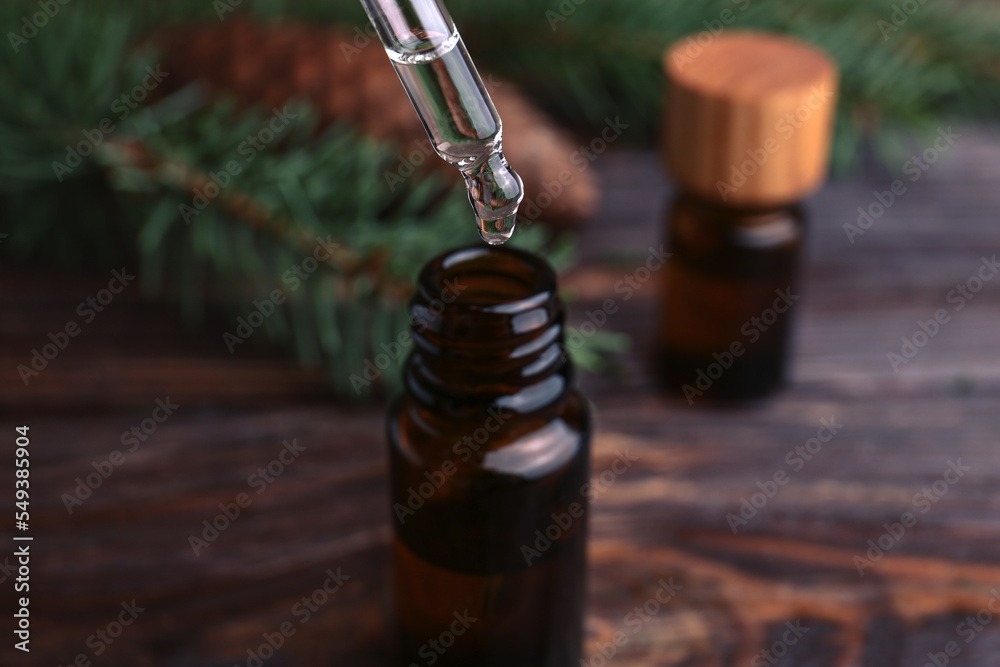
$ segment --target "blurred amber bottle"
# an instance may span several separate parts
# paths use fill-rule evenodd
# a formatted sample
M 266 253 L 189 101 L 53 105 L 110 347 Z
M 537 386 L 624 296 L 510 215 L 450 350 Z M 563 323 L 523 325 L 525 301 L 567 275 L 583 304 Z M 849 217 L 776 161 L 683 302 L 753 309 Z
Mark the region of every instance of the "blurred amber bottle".
M 390 412 L 388 430 L 394 534 L 394 581 L 399 651 L 396 664 L 447 667 L 576 667 L 581 657 L 590 436 L 588 404 L 573 387 L 573 372 L 562 346 L 564 318 L 553 271 L 544 261 L 518 250 L 477 247 L 447 253 L 430 262 L 421 273 L 411 307 L 414 350 L 405 367 L 405 394 Z
M 798 201 L 817 187 L 825 177 L 836 98 L 837 75 L 835 66 L 823 53 L 798 41 L 762 33 L 732 31 L 707 39 L 688 38 L 674 45 L 665 55 L 668 90 L 662 152 L 666 165 L 679 187 L 668 216 L 666 235 L 672 254 L 665 276 L 658 339 L 659 370 L 664 384 L 694 404 L 700 400 L 750 398 L 767 394 L 782 383 L 788 350 L 790 322 L 800 300 L 796 277 L 806 220 Z

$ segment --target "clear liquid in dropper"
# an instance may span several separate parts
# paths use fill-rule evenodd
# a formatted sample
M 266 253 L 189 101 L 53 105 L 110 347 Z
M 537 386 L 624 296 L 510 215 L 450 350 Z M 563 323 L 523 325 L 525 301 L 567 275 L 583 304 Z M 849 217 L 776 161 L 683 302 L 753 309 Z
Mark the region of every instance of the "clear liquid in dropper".
M 397 52 L 387 47 L 387 52 L 438 154 L 462 172 L 482 239 L 492 245 L 502 244 L 510 238 L 514 230 L 518 206 L 523 196 L 522 180 L 510 167 L 502 151 L 502 126 L 458 33 L 445 36 L 420 34 L 421 41 L 435 45 L 416 52 Z

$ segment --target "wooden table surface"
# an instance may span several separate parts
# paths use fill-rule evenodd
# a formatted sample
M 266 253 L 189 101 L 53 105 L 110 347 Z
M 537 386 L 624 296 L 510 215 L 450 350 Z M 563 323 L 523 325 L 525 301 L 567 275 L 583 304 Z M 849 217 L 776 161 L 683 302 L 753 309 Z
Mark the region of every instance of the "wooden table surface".
M 606 326 L 632 334 L 635 343 L 619 375 L 581 380 L 598 411 L 593 470 L 599 476 L 623 449 L 638 459 L 594 500 L 587 629 L 588 665 L 600 667 L 618 632 L 612 665 L 922 667 L 932 654 L 962 667 L 1000 665 L 1000 622 L 989 606 L 1000 612 L 1000 442 L 1000 279 L 988 282 L 959 312 L 946 296 L 1000 249 L 1000 135 L 971 129 L 852 245 L 842 229 L 893 177 L 833 183 L 809 201 L 812 219 L 789 387 L 774 398 L 744 407 L 691 409 L 680 399 L 658 396 L 646 364 L 656 287 L 643 287 Z M 136 288 L 127 289 L 26 388 L 14 369 L 75 314 L 76 305 L 110 278 L 25 267 L 0 269 L 1 401 L 4 480 L 11 481 L 13 426 L 26 422 L 32 436 L 31 655 L 15 652 L 5 629 L 0 664 L 195 667 L 255 663 L 248 656 L 285 623 L 294 630 L 265 665 L 366 667 L 385 664 L 389 521 L 381 405 L 348 406 L 332 401 L 319 375 L 295 369 L 273 349 L 247 346 L 230 357 L 218 342 L 222 326 L 195 333 L 180 327 L 173 307 L 142 301 Z M 601 214 L 581 234 L 582 267 L 563 279 L 576 295 L 573 317 L 611 294 L 611 286 L 658 243 L 669 187 L 650 153 L 615 153 L 597 161 L 607 193 Z M 897 374 L 886 357 L 940 308 L 952 317 Z M 189 540 L 242 492 L 253 502 L 196 555 Z M 116 450 L 126 450 L 113 472 L 69 514 L 63 498 Z M 152 415 L 158 398 L 180 406 L 131 452 L 119 442 L 123 433 Z M 287 438 L 306 449 L 264 488 L 251 475 L 277 458 Z M 0 531 L 5 628 L 11 624 L 11 520 Z M 323 586 L 328 570 L 350 578 L 307 615 L 300 602 Z M 808 460 L 791 457 L 831 421 L 838 427 Z M 762 505 L 733 532 L 728 514 L 738 515 L 744 498 Z M 658 587 L 672 580 L 681 591 L 665 605 L 655 601 Z M 778 472 L 789 476 L 765 503 L 758 493 Z M 917 521 L 897 536 L 887 535 L 908 511 Z M 881 540 L 884 554 L 867 551 Z

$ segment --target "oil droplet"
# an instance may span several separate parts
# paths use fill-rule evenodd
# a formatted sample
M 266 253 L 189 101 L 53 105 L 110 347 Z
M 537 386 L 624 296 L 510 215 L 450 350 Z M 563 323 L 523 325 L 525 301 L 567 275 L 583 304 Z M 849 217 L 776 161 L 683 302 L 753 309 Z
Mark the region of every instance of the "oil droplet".
M 500 245 L 511 238 L 515 225 L 518 206 L 523 196 L 523 187 L 521 179 L 510 167 L 501 151 L 497 150 L 465 177 L 470 202 L 475 212 L 481 237 L 490 245 Z
M 484 220 L 477 217 L 477 221 L 481 238 L 487 243 L 491 245 L 501 245 L 511 238 L 515 226 L 516 216 L 516 212 L 506 217 L 495 220 Z

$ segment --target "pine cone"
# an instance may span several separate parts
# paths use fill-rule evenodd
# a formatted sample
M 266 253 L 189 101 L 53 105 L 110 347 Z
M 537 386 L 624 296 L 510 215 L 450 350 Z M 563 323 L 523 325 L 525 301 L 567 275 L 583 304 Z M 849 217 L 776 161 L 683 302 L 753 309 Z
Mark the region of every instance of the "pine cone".
M 318 110 L 322 126 L 341 120 L 351 121 L 371 136 L 395 140 L 401 147 L 400 174 L 409 174 L 409 165 L 419 164 L 419 169 L 436 169 L 456 179 L 461 175 L 431 153 L 428 138 L 378 40 L 355 28 L 354 35 L 340 29 L 287 23 L 263 25 L 233 16 L 221 25 L 187 26 L 159 32 L 150 39 L 164 50 L 163 67 L 171 73 L 163 88 L 167 92 L 199 79 L 214 91 L 232 93 L 243 105 L 281 106 L 294 97 L 310 101 Z M 565 224 L 579 223 L 594 211 L 598 195 L 598 186 L 591 171 L 580 172 L 569 160 L 576 148 L 567 133 L 560 129 L 510 83 L 499 82 L 484 74 L 487 88 L 503 120 L 505 154 L 525 182 L 526 199 L 521 211 L 521 217 Z

